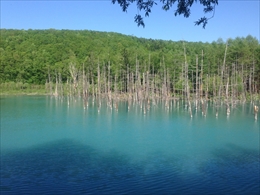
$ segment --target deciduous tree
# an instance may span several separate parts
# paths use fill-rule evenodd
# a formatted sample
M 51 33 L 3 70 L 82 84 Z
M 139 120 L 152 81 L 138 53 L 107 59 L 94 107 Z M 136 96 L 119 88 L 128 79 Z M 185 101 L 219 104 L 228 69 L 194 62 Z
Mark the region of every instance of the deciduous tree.
M 162 7 L 163 10 L 167 11 L 171 9 L 176 3 L 177 8 L 174 12 L 175 16 L 179 15 L 183 15 L 186 19 L 190 16 L 191 12 L 191 7 L 192 7 L 194 3 L 198 3 L 202 5 L 203 9 L 203 10 L 205 14 L 213 12 L 212 16 L 210 17 L 203 16 L 195 22 L 195 25 L 200 25 L 201 23 L 204 29 L 207 24 L 209 19 L 210 19 L 215 16 L 214 15 L 215 11 L 215 6 L 218 5 L 218 0 L 166 0 L 160 0 Z M 129 5 L 135 3 L 139 12 L 144 11 L 145 18 L 146 17 L 147 17 L 151 14 L 153 6 L 157 4 L 156 0 L 112 0 L 112 4 L 118 3 L 124 12 L 127 12 Z M 137 13 L 134 18 L 138 26 L 142 26 L 145 27 L 145 22 L 144 24 L 143 16 L 139 13 Z

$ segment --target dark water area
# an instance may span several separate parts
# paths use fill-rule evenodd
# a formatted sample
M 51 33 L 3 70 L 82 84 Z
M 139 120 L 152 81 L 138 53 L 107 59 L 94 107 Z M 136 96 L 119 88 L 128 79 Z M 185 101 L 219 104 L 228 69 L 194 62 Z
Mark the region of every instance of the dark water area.
M 174 108 L 169 112 L 159 107 L 152 110 L 144 116 L 137 106 L 132 108 L 128 111 L 124 103 L 119 104 L 118 112 L 112 111 L 104 106 L 98 114 L 95 104 L 84 110 L 79 100 L 68 106 L 66 101 L 62 102 L 46 97 L 11 97 L 1 99 L 1 194 L 260 194 L 259 121 L 254 121 L 251 115 L 250 105 L 243 107 L 237 107 L 228 118 L 222 112 L 218 119 L 215 118 L 213 108 L 209 108 L 208 116 L 206 118 L 196 113 L 190 120 L 188 111 L 182 108 Z

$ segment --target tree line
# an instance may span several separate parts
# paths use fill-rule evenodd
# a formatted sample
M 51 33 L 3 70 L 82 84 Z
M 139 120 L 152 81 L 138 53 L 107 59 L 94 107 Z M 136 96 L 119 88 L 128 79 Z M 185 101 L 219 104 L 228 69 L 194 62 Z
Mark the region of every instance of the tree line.
M 184 99 L 188 102 L 195 100 L 199 102 L 210 99 L 216 102 L 224 101 L 231 103 L 235 100 L 252 100 L 259 98 L 260 76 L 260 48 L 259 41 L 250 35 L 224 41 L 220 38 L 210 43 L 179 41 L 170 41 L 147 39 L 124 35 L 117 33 L 82 30 L 57 30 L 53 29 L 45 30 L 13 30 L 1 29 L 1 57 L 0 80 L 1 84 L 12 82 L 30 85 L 45 85 L 50 95 L 62 96 L 66 95 L 88 97 L 100 97 L 105 96 L 109 99 L 120 96 L 137 101 L 156 101 L 156 99 Z

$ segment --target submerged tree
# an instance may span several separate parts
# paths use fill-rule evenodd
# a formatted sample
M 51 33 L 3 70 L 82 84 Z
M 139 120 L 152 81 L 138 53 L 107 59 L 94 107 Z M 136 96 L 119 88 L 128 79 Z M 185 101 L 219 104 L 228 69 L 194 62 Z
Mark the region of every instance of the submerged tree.
M 67 95 L 72 98 L 81 95 L 86 102 L 87 109 L 87 99 L 93 97 L 96 101 L 105 97 L 108 101 L 110 106 L 119 99 L 129 99 L 129 104 L 140 102 L 143 106 L 145 112 L 149 107 L 150 101 L 154 106 L 160 101 L 165 101 L 165 106 L 169 109 L 171 99 L 181 99 L 188 103 L 191 107 L 206 114 L 207 101 L 212 100 L 216 105 L 216 112 L 223 103 L 228 107 L 227 111 L 235 106 L 237 101 L 244 101 L 249 100 L 253 103 L 259 100 L 260 78 L 260 46 L 258 40 L 250 35 L 245 38 L 228 39 L 228 50 L 226 50 L 227 44 L 221 39 L 211 43 L 205 43 L 185 42 L 185 53 L 183 47 L 183 41 L 177 42 L 139 38 L 120 34 L 91 31 L 49 30 L 7 30 L 1 29 L 0 49 L 2 53 L 0 68 L 0 87 L 8 89 L 16 88 L 21 90 L 25 87 L 36 85 L 44 85 L 49 94 L 63 97 Z

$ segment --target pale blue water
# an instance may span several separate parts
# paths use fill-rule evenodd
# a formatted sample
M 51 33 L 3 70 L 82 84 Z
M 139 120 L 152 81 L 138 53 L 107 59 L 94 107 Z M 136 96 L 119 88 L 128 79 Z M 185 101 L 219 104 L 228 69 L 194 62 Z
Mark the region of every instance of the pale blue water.
M 127 101 L 119 104 L 118 112 L 107 107 L 104 101 L 99 113 L 96 106 L 90 100 L 88 109 L 84 110 L 80 99 L 71 102 L 69 107 L 66 100 L 62 102 L 54 98 L 39 96 L 2 96 L 1 101 L 1 194 L 158 194 L 259 194 L 260 187 L 259 142 L 259 121 L 255 121 L 252 112 L 252 105 L 242 105 L 232 109 L 229 117 L 225 116 L 224 107 L 216 119 L 214 108 L 209 107 L 207 117 L 203 117 L 199 112 L 191 119 L 188 112 L 183 105 L 174 105 L 168 112 L 162 104 L 154 107 L 144 115 L 139 106 L 133 105 L 128 112 Z

